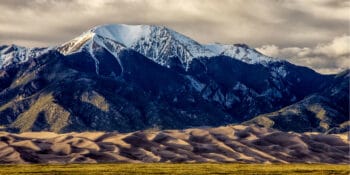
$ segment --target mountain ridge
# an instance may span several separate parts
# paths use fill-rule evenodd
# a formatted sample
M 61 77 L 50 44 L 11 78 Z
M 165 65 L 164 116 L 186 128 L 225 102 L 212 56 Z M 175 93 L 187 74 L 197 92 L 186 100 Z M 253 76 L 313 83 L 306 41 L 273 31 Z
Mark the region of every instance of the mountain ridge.
M 215 50 L 212 46 L 202 45 L 191 39 L 181 35 L 174 39 L 174 34 L 164 27 L 150 26 L 137 26 L 130 35 L 138 33 L 126 43 L 124 39 L 130 38 L 129 34 L 122 38 L 114 36 L 126 31 L 120 29 L 107 32 L 98 27 L 90 30 L 80 36 L 57 47 L 46 48 L 43 53 L 29 57 L 18 58 L 17 50 L 13 49 L 10 53 L 13 57 L 6 59 L 16 61 L 0 68 L 0 123 L 7 131 L 47 131 L 64 132 L 94 130 L 127 132 L 155 127 L 166 129 L 179 129 L 204 126 L 217 126 L 242 122 L 251 119 L 256 116 L 275 111 L 304 99 L 311 95 L 319 93 L 334 84 L 333 80 L 336 75 L 322 75 L 308 68 L 291 64 L 287 61 L 275 60 L 260 53 L 246 45 L 241 44 L 229 46 L 217 44 Z M 217 52 L 214 56 L 193 57 L 190 51 L 196 52 L 196 48 L 209 50 L 208 47 Z M 0 59 L 7 55 L 8 47 L 0 47 Z M 337 127 L 341 124 L 335 119 L 331 127 Z M 156 52 L 160 53 L 157 58 L 151 56 Z M 123 25 L 110 25 L 120 27 L 131 27 Z M 144 32 L 143 28 L 148 28 L 151 32 Z M 341 95 L 345 96 L 349 93 L 341 91 Z M 338 106 L 347 105 L 341 101 Z M 15 60 L 25 60 L 19 63 Z

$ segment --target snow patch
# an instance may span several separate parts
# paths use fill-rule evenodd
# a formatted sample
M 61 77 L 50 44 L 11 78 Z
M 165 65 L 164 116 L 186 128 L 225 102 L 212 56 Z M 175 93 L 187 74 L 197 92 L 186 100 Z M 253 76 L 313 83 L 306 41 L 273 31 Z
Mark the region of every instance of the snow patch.
M 95 70 L 97 75 L 99 75 L 99 60 L 97 59 L 93 53 L 94 50 L 93 46 L 94 44 L 92 39 L 89 43 L 89 48 L 88 46 L 89 52 L 91 56 L 95 62 Z
M 232 45 L 220 44 L 216 43 L 218 44 L 212 44 L 202 45 L 207 48 L 217 55 L 223 55 L 231 57 L 240 60 L 249 64 L 253 64 L 260 63 L 264 65 L 269 62 L 276 61 L 270 57 L 264 55 L 260 53 L 254 49 L 249 47 L 249 46 L 242 44 L 234 44 Z
M 14 63 L 22 63 L 28 61 L 29 59 L 37 57 L 46 53 L 53 48 L 27 48 L 19 46 L 14 45 L 10 45 L 0 50 L 0 69 L 5 67 Z
M 135 25 L 115 24 L 109 24 L 111 25 L 106 25 L 98 26 L 92 29 L 91 28 L 91 32 L 104 37 L 118 42 L 126 46 L 127 47 L 131 47 L 134 43 L 138 41 L 142 38 L 149 36 L 151 32 L 151 26 L 147 25 Z
M 85 45 L 91 43 L 92 38 L 96 35 L 95 34 L 91 32 L 86 32 L 81 35 L 77 37 L 72 40 L 67 42 L 62 45 L 57 49 L 61 54 L 66 55 L 73 54 L 71 53 L 81 52 L 82 48 L 84 48 Z
M 277 66 L 279 67 L 272 67 L 272 70 L 282 77 L 286 77 L 287 73 L 286 69 L 282 66 Z
M 191 85 L 196 91 L 200 92 L 204 89 L 205 85 L 196 80 L 190 76 L 188 75 L 184 76 L 189 80 L 190 80 Z

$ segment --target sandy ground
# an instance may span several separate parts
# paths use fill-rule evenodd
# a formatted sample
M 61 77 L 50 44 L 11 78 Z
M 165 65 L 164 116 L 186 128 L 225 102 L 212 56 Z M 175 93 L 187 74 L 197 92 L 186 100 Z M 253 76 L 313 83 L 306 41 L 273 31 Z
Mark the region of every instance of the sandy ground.
M 316 133 L 303 133 L 281 132 L 276 130 L 249 126 L 236 125 L 215 128 L 191 129 L 183 130 L 141 131 L 129 133 L 115 133 L 93 132 L 59 134 L 48 132 L 31 132 L 16 134 L 4 132 L 0 132 L 0 163 L 65 163 L 130 162 L 134 163 L 147 162 L 234 162 L 257 163 L 342 163 L 346 164 L 350 163 L 349 149 L 350 143 L 346 135 L 327 135 Z

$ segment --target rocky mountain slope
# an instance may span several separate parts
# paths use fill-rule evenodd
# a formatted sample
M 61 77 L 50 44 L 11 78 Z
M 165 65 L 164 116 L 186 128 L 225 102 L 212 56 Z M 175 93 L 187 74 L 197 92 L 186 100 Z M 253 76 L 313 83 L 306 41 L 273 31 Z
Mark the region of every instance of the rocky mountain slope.
M 284 131 L 294 131 L 301 132 L 310 131 L 332 133 L 342 133 L 350 130 L 349 115 L 349 78 L 350 76 L 349 69 L 335 76 L 331 85 L 320 92 L 311 95 L 296 103 L 281 109 L 275 112 L 260 115 L 244 123 L 247 124 L 255 124 L 261 126 L 275 128 Z
M 135 163 L 140 162 L 230 162 L 253 163 L 336 163 L 349 164 L 349 141 L 345 139 L 346 135 L 327 135 L 316 133 L 289 133 L 276 130 L 249 126 L 229 126 L 216 128 L 154 131 L 151 130 L 120 134 L 116 133 L 92 132 L 58 134 L 47 132 L 41 132 L 14 134 L 12 133 L 0 132 L 0 163 L 64 163 L 129 162 Z
M 0 123 L 6 131 L 50 131 L 61 132 L 94 130 L 126 132 L 149 128 L 178 129 L 200 126 L 216 126 L 242 122 L 258 115 L 272 112 L 325 91 L 330 87 L 337 89 L 336 75 L 321 75 L 310 69 L 265 56 L 248 46 L 242 44 L 232 45 L 213 44 L 203 45 L 166 27 L 141 25 L 134 26 L 124 25 L 106 25 L 93 28 L 74 39 L 57 47 L 38 49 L 26 49 L 14 45 L 0 47 Z M 332 123 L 325 131 L 338 127 L 344 123 L 344 116 L 326 118 Z M 345 103 L 340 103 L 342 111 L 335 109 L 329 110 L 326 116 L 338 116 L 338 113 L 345 114 L 348 110 Z M 311 131 L 315 127 L 299 126 L 306 129 L 289 128 L 296 131 Z M 348 92 L 340 91 L 335 96 L 348 97 Z M 302 111 L 304 116 L 310 114 Z M 317 104 L 323 102 L 316 99 Z M 344 81 L 349 80 L 346 75 Z

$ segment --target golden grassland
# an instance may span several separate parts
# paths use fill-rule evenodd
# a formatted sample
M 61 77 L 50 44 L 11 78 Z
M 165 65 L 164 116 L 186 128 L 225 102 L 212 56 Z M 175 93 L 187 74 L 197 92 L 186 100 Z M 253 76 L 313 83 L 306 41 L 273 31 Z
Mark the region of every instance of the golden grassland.
M 131 175 L 160 174 L 189 175 L 222 174 L 245 175 L 258 175 L 262 174 L 265 175 L 269 174 L 278 175 L 286 174 L 309 175 L 350 175 L 350 165 L 310 164 L 243 164 L 221 163 L 195 163 L 185 164 L 163 163 L 146 163 L 134 164 L 122 163 L 120 164 L 55 164 L 46 165 L 44 164 L 20 165 L 0 165 L 0 174 L 3 175 L 31 174 L 42 175 L 53 175 L 57 174 L 72 175 L 80 174 L 78 175 L 116 174 Z

